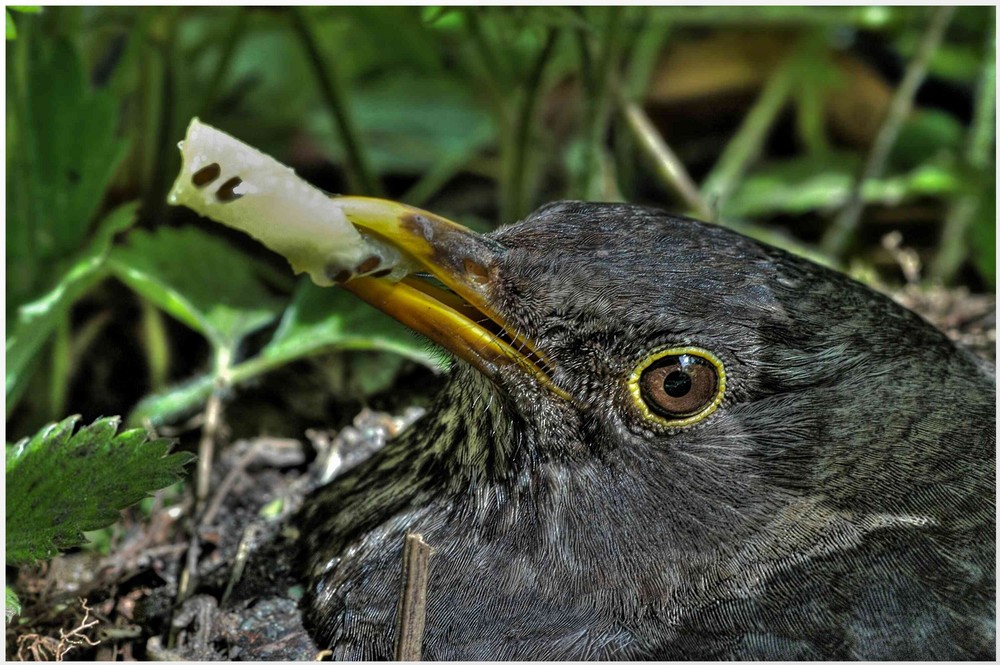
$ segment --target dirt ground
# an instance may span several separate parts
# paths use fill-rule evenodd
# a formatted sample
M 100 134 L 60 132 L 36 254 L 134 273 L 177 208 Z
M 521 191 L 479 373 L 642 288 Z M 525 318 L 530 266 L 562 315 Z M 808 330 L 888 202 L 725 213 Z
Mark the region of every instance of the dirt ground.
M 304 631 L 296 604 L 304 590 L 294 574 L 295 531 L 287 519 L 301 505 L 310 490 L 367 457 L 419 417 L 423 409 L 412 406 L 395 415 L 364 410 L 356 415 L 353 424 L 338 431 L 308 431 L 302 440 L 263 437 L 236 441 L 220 452 L 213 473 L 212 491 L 196 522 L 192 521 L 193 503 L 189 492 L 180 499 L 162 492 L 145 521 L 137 508 L 129 510 L 108 555 L 80 550 L 34 568 L 7 571 L 23 604 L 23 613 L 6 627 L 7 659 L 194 660 L 313 660 L 324 656 Z M 995 296 L 946 289 L 924 290 L 912 286 L 890 293 L 898 302 L 918 312 L 985 359 L 996 363 Z

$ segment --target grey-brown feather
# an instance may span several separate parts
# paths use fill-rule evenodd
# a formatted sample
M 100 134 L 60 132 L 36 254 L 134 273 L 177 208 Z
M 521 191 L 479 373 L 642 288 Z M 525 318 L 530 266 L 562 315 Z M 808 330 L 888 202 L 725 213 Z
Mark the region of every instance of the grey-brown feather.
M 517 373 L 495 385 L 460 363 L 434 407 L 410 432 L 314 496 L 300 518 L 310 581 L 305 607 L 318 642 L 343 659 L 391 658 L 403 533 L 416 530 L 433 548 L 424 657 L 441 659 L 992 658 L 995 648 L 995 379 L 990 369 L 911 312 L 844 276 L 722 229 L 645 208 L 607 204 L 562 203 L 544 207 L 527 220 L 492 234 L 505 251 L 491 302 L 556 363 L 556 382 L 576 398 L 575 405 L 560 400 Z M 672 432 L 650 428 L 632 406 L 623 379 L 651 349 L 694 344 L 719 355 L 727 369 L 728 391 L 719 410 L 701 423 Z

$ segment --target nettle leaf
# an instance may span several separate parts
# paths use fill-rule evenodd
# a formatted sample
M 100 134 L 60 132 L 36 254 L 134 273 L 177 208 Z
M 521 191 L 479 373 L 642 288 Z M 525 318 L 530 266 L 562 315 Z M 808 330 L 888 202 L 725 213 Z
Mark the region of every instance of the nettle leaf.
M 280 301 L 269 292 L 259 279 L 251 259 L 230 246 L 225 241 L 192 227 L 178 228 L 161 228 L 154 232 L 135 232 L 129 235 L 127 244 L 119 246 L 113 250 L 109 264 L 115 276 L 170 315 L 206 336 L 215 347 L 232 349 L 247 335 L 272 322 L 280 311 Z
M 32 437 L 6 447 L 6 560 L 8 565 L 16 565 L 54 557 L 60 550 L 86 543 L 83 532 L 105 527 L 119 520 L 119 511 L 181 478 L 183 466 L 194 458 L 188 453 L 169 453 L 172 440 L 149 440 L 144 429 L 128 430 L 118 434 L 119 418 L 103 418 L 73 433 L 80 416 L 75 416 L 47 425 Z
M 12 333 L 6 338 L 6 408 L 9 415 L 23 392 L 31 375 L 32 362 L 51 335 L 59 321 L 67 315 L 73 303 L 105 276 L 105 262 L 115 235 L 131 226 L 136 219 L 137 203 L 131 203 L 119 207 L 102 220 L 97 233 L 90 245 L 73 258 L 64 262 L 66 269 L 58 271 L 60 277 L 52 289 L 41 297 L 19 307 Z

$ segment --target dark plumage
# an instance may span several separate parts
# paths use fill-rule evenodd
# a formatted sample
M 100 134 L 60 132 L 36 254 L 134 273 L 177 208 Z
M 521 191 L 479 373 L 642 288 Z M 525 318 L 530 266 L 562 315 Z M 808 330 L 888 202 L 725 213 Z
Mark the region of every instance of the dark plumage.
M 572 397 L 563 400 L 524 372 L 509 370 L 489 380 L 463 362 L 456 366 L 435 407 L 403 437 L 315 494 L 300 519 L 308 568 L 307 615 L 318 645 L 345 659 L 391 658 L 403 534 L 417 531 L 433 548 L 424 659 L 994 659 L 995 643 L 995 371 L 914 314 L 844 276 L 718 227 L 635 206 L 567 202 L 546 206 L 521 223 L 496 231 L 488 303 L 552 362 L 555 384 Z M 693 346 L 711 352 L 725 365 L 726 389 L 719 409 L 689 427 L 663 427 L 641 414 L 626 386 L 631 371 L 657 348 Z

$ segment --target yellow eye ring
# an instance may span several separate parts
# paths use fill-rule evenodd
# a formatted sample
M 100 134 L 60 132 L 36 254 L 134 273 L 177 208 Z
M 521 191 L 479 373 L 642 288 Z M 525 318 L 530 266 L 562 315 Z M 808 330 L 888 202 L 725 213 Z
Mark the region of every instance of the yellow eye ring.
M 635 404 L 643 417 L 662 426 L 674 428 L 688 426 L 701 421 L 714 412 L 724 398 L 726 387 L 726 373 L 722 361 L 710 352 L 700 348 L 687 346 L 659 349 L 640 362 L 628 378 L 628 388 Z M 668 370 L 672 370 L 666 378 L 679 377 L 684 380 L 681 385 L 659 387 L 659 380 Z M 693 386 L 691 377 L 684 370 L 688 367 L 697 368 Z M 671 413 L 672 408 L 696 405 L 694 409 Z M 647 378 L 647 370 L 659 372 Z M 671 387 L 676 388 L 679 392 L 671 391 Z M 662 402 L 657 405 L 657 398 Z

